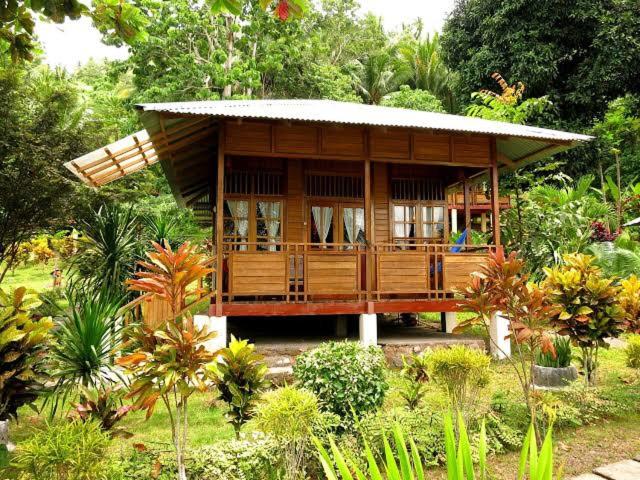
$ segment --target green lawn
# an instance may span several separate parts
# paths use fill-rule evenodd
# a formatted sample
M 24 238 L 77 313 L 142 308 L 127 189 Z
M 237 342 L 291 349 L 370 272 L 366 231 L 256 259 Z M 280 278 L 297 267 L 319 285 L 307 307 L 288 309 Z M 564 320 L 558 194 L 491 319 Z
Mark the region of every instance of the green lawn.
M 8 272 L 0 285 L 3 289 L 11 289 L 23 286 L 35 290 L 39 292 L 52 287 L 52 280 L 51 273 L 54 268 L 53 262 L 47 265 L 32 265 L 19 267 L 13 272 Z

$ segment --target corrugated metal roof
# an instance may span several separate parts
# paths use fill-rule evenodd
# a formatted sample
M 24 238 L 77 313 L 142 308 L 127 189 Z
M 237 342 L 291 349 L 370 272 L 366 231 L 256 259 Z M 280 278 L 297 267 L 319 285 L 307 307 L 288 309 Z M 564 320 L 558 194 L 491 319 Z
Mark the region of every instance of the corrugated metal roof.
M 320 122 L 390 127 L 415 128 L 455 132 L 509 136 L 550 141 L 578 143 L 591 140 L 591 136 L 529 126 L 493 121 L 470 117 L 397 108 L 342 102 L 327 100 L 232 100 L 230 101 L 201 101 L 141 104 L 136 107 L 144 111 L 213 116 L 214 117 L 262 119 Z

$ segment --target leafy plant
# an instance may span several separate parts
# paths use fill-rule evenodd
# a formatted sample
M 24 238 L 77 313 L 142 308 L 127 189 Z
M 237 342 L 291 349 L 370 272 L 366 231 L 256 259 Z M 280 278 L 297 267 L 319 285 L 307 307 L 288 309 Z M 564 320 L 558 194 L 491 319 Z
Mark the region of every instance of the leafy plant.
M 111 460 L 108 455 L 109 441 L 108 435 L 102 431 L 98 423 L 77 421 L 71 422 L 66 421 L 53 424 L 48 424 L 29 438 L 19 444 L 14 461 L 15 465 L 20 471 L 20 478 L 24 480 L 108 480 L 112 478 L 110 470 Z
M 533 413 L 534 404 L 530 400 L 531 379 L 535 356 L 538 351 L 555 355 L 554 347 L 548 332 L 550 328 L 549 317 L 559 309 L 537 285 L 528 283 L 528 275 L 524 273 L 524 263 L 514 251 L 506 258 L 502 249 L 498 249 L 495 253 L 491 253 L 485 265 L 475 274 L 469 287 L 464 291 L 465 297 L 460 306 L 462 310 L 474 314 L 470 319 L 461 322 L 453 332 L 458 332 L 475 325 L 482 325 L 490 339 L 489 332 L 491 317 L 499 312 L 508 319 L 510 337 L 516 348 L 515 361 L 511 356 L 507 357 L 518 378 L 523 394 L 525 402 Z
M 81 402 L 74 403 L 69 417 L 78 418 L 84 422 L 91 421 L 96 421 L 100 426 L 103 431 L 108 432 L 111 437 L 122 437 L 129 438 L 133 434 L 116 425 L 133 409 L 133 405 L 124 405 L 122 401 L 123 391 L 121 387 L 106 387 L 103 389 L 89 389 L 85 387 L 81 387 Z
M 547 277 L 544 286 L 551 301 L 556 303 L 562 307 L 552 314 L 552 322 L 560 335 L 569 335 L 573 344 L 581 349 L 582 354 L 581 358 L 587 383 L 592 385 L 595 381 L 595 373 L 598 362 L 598 353 L 600 348 L 609 348 L 604 339 L 617 337 L 623 332 L 624 312 L 617 303 L 618 288 L 613 283 L 613 279 L 604 278 L 599 267 L 594 265 L 594 257 L 580 254 L 563 256 L 564 265 L 545 269 Z
M 265 378 L 267 367 L 260 355 L 255 352 L 255 346 L 246 340 L 238 340 L 232 334 L 229 346 L 219 351 L 216 362 L 209 366 L 213 380 L 218 389 L 220 398 L 229 406 L 228 417 L 238 438 L 242 427 L 255 413 L 255 408 L 260 394 L 267 385 Z
M 289 386 L 286 386 L 265 394 L 256 409 L 256 423 L 260 430 L 276 439 L 279 443 L 284 459 L 285 478 L 289 480 L 295 480 L 305 475 L 304 461 L 306 448 L 311 441 L 313 431 L 321 425 L 322 417 L 316 396 L 310 391 Z
M 409 410 L 415 410 L 420 404 L 425 394 L 426 383 L 429 379 L 427 356 L 423 353 L 421 354 L 412 354 L 408 359 L 404 356 L 402 357 L 403 365 L 401 372 L 404 382 L 400 394 L 405 401 Z
M 55 413 L 59 403 L 80 392 L 79 387 L 99 389 L 122 379 L 114 365 L 114 356 L 121 347 L 123 324 L 121 308 L 125 300 L 124 293 L 111 290 L 104 286 L 96 292 L 92 286 L 71 283 L 65 288 L 64 296 L 68 303 L 68 308 L 52 305 L 59 309 L 59 320 L 53 333 L 53 342 L 50 352 L 51 375 L 55 378 L 54 392 L 55 396 L 52 413 Z
M 456 345 L 449 348 L 439 348 L 427 353 L 427 360 L 431 377 L 434 382 L 442 387 L 448 395 L 451 408 L 460 412 L 470 413 L 470 409 L 475 402 L 481 389 L 488 384 L 490 357 L 480 350 L 462 345 Z
M 176 231 L 178 226 L 178 222 L 175 216 L 170 215 L 165 212 L 152 214 L 143 216 L 142 220 L 146 230 L 147 235 L 151 241 L 161 245 L 168 244 L 173 245 L 176 240 Z
M 9 419 L 17 417 L 19 408 L 27 404 L 32 404 L 45 390 L 45 385 L 48 379 L 44 362 L 47 353 L 46 349 L 50 336 L 50 331 L 53 325 L 49 317 L 37 318 L 33 316 L 33 312 L 40 304 L 37 295 L 22 286 L 9 293 L 0 290 L 0 423 L 6 426 Z
M 569 337 L 555 336 L 553 339 L 553 343 L 556 354 L 555 358 L 549 353 L 538 352 L 536 356 L 536 365 L 545 367 L 562 368 L 568 367 L 571 365 L 572 355 L 571 341 Z
M 522 480 L 526 477 L 529 480 L 552 480 L 554 476 L 554 466 L 552 436 L 552 428 L 548 429 L 539 452 L 536 441 L 536 434 L 533 422 L 529 428 L 524 440 L 520 456 L 517 479 Z M 557 478 L 562 478 L 561 472 L 557 474 Z
M 629 232 L 624 231 L 612 242 L 594 243 L 587 248 L 585 252 L 595 257 L 594 263 L 600 267 L 607 276 L 615 276 L 625 278 L 635 274 L 640 271 L 640 243 L 631 239 Z
M 338 448 L 333 439 L 330 439 L 330 446 L 331 456 L 316 438 L 315 442 L 327 480 L 384 480 L 411 480 L 415 479 L 424 480 L 425 476 L 422 459 L 414 442 L 410 437 L 407 445 L 404 433 L 399 424 L 395 424 L 392 429 L 394 449 L 386 434 L 383 438 L 384 448 L 383 456 L 378 462 L 365 439 L 364 446 L 366 461 L 366 467 L 365 472 Z M 444 430 L 446 448 L 447 480 L 471 480 L 477 478 L 473 463 L 471 444 L 462 417 L 458 416 L 459 441 L 456 448 L 456 439 L 451 414 L 445 415 Z M 482 426 L 478 446 L 478 465 L 477 474 L 480 479 L 485 479 L 487 467 L 486 458 L 486 434 Z
M 354 413 L 357 417 L 366 412 L 377 409 L 383 402 L 388 386 L 385 376 L 386 372 L 386 364 L 384 356 L 380 348 L 376 346 L 365 347 L 358 342 L 327 342 L 314 349 L 305 352 L 298 356 L 293 367 L 294 376 L 301 386 L 315 393 L 321 402 L 321 408 L 336 414 L 346 423 L 352 422 Z
M 640 335 L 633 335 L 627 338 L 627 344 L 625 348 L 625 353 L 627 365 L 631 368 L 640 370 Z
M 625 330 L 631 333 L 640 334 L 640 279 L 634 274 L 627 279 L 620 281 L 620 291 L 618 295 L 618 299 L 620 306 L 624 312 L 625 318 Z
M 155 295 L 169 302 L 171 309 L 171 318 L 154 331 L 144 325 L 139 325 L 134 328 L 130 338 L 131 354 L 118 358 L 118 364 L 125 367 L 133 377 L 127 398 L 135 398 L 134 406 L 147 412 L 146 419 L 152 415 L 158 400 L 162 400 L 168 412 L 177 463 L 178 480 L 186 480 L 185 454 L 188 436 L 188 400 L 195 391 L 206 391 L 209 374 L 205 367 L 215 358 L 215 353 L 207 350 L 204 344 L 214 337 L 216 333 L 194 327 L 192 319 L 188 311 L 184 316 L 182 311 L 189 286 L 214 270 L 205 266 L 206 259 L 187 242 L 174 251 L 166 243 L 164 248 L 153 242 L 154 252 L 146 254 L 152 262 L 139 262 L 143 270 L 136 272 L 136 279 L 127 280 L 130 289 Z

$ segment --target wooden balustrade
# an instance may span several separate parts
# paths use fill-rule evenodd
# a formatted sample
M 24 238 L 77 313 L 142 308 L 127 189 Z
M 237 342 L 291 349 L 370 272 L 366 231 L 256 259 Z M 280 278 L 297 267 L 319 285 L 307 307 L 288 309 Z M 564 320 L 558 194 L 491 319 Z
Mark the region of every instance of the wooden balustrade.
M 443 300 L 469 283 L 469 274 L 479 269 L 494 246 L 490 245 L 470 245 L 403 243 L 376 244 L 367 249 L 366 245 L 358 244 L 266 243 L 230 243 L 224 243 L 223 278 L 222 296 L 225 303 L 275 302 L 294 303 L 304 303 L 328 300 L 342 300 L 346 301 L 406 299 L 410 298 L 434 300 Z M 371 291 L 367 293 L 366 282 L 367 274 L 371 275 Z M 367 255 L 371 256 L 371 272 L 367 273 Z

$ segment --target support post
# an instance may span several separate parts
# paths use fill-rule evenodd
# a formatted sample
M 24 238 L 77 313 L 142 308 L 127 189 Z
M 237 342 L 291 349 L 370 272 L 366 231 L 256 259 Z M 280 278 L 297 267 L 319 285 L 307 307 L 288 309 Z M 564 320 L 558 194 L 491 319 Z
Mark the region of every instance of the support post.
M 511 356 L 511 349 L 509 325 L 509 320 L 500 313 L 502 312 L 497 312 L 492 315 L 490 322 L 490 352 L 493 357 L 497 359 L 504 359 Z
M 216 278 L 215 313 L 217 317 L 222 317 L 223 259 L 223 228 L 224 196 L 224 124 L 220 121 L 218 134 L 217 173 L 216 208 L 216 220 L 215 224 L 216 232 L 215 238 L 216 264 Z
M 205 329 L 206 327 L 207 332 L 215 332 L 216 336 L 204 343 L 205 348 L 210 352 L 215 352 L 227 346 L 227 316 L 222 316 L 194 315 L 194 324 L 199 329 Z
M 366 278 L 365 282 L 366 286 L 366 297 L 367 301 L 371 301 L 371 288 L 373 271 L 371 250 L 373 246 L 373 230 L 372 225 L 373 221 L 371 203 L 371 161 L 367 154 L 364 163 L 364 203 L 365 225 L 365 236 L 367 241 L 366 256 Z
M 377 314 L 361 314 L 359 318 L 359 333 L 360 341 L 363 345 L 367 346 L 372 345 L 377 345 Z
M 482 212 L 481 215 L 481 231 L 482 233 L 486 233 L 487 229 L 487 216 L 486 212 Z
M 458 211 L 456 208 L 452 208 L 454 209 L 451 209 L 451 232 L 453 233 L 457 233 L 458 231 Z
M 497 161 L 497 149 L 495 137 L 491 143 L 491 166 L 490 170 L 491 178 L 491 199 L 492 215 L 493 235 L 494 245 L 498 246 L 501 244 L 500 225 L 499 189 L 498 183 L 499 175 Z
M 451 334 L 455 328 L 458 324 L 457 319 L 457 313 L 455 312 L 445 312 L 445 332 Z
M 463 181 L 464 201 L 465 228 L 467 231 L 466 242 L 467 244 L 471 243 L 471 224 L 470 193 L 470 186 L 469 181 L 466 177 Z

